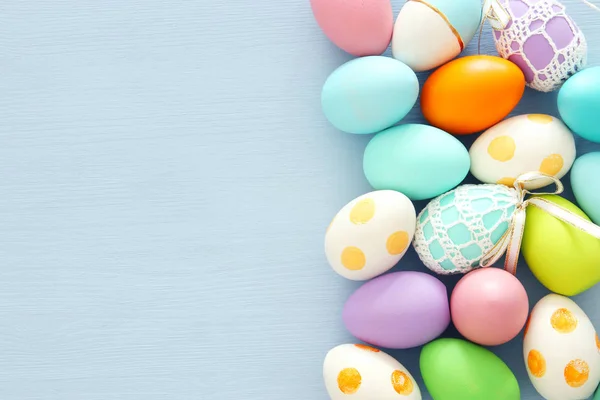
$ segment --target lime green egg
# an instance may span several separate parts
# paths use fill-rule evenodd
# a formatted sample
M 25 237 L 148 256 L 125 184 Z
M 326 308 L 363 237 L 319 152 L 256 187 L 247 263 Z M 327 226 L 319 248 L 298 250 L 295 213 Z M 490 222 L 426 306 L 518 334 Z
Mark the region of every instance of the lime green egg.
M 542 209 L 530 205 L 527 209 L 527 215 L 522 245 L 522 252 L 526 262 L 532 272 L 543 285 L 550 290 L 561 295 L 570 296 L 578 295 L 600 282 L 600 240 L 558 219 Z M 539 197 L 546 199 L 589 221 L 584 212 L 571 202 L 559 196 L 553 195 L 544 195 Z
M 420 368 L 424 382 L 433 399 L 439 400 L 520 400 L 520 390 L 516 377 L 504 362 L 492 352 L 480 346 L 464 340 L 447 338 L 433 341 L 423 347 L 420 357 Z

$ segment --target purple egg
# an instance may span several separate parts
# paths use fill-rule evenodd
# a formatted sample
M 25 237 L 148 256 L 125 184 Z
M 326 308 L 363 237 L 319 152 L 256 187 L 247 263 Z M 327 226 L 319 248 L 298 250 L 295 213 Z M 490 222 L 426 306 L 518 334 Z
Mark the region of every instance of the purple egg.
M 364 284 L 352 294 L 346 302 L 343 311 L 343 320 L 348 331 L 358 339 L 376 346 L 393 349 L 405 349 L 419 346 L 429 342 L 441 335 L 450 324 L 450 315 L 447 289 L 440 280 L 426 273 L 410 271 L 403 271 L 380 276 Z

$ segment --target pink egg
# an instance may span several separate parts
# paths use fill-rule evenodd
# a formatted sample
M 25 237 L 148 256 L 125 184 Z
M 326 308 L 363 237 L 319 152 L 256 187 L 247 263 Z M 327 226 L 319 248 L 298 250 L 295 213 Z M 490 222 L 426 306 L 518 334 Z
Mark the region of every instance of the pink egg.
M 454 325 L 463 336 L 471 341 L 482 345 L 493 346 L 503 344 L 515 338 L 524 326 L 527 319 L 529 308 L 528 296 L 525 289 L 521 283 L 515 276 L 504 270 L 490 267 L 476 270 L 465 275 L 457 284 L 451 295 L 451 314 Z
M 386 50 L 391 40 L 393 28 L 393 13 L 390 0 L 311 0 L 312 9 L 317 22 L 325 34 L 332 42 L 345 51 L 355 56 L 381 55 Z

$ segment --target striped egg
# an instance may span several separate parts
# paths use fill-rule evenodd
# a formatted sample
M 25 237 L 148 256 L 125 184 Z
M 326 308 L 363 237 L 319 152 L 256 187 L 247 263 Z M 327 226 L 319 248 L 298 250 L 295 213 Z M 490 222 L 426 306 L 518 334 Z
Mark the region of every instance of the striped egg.
M 405 63 L 417 72 L 431 70 L 449 61 L 458 56 L 475 35 L 480 24 L 482 16 L 482 5 L 480 0 L 410 0 L 405 3 L 400 12 L 395 23 L 392 39 L 392 49 L 393 57 Z

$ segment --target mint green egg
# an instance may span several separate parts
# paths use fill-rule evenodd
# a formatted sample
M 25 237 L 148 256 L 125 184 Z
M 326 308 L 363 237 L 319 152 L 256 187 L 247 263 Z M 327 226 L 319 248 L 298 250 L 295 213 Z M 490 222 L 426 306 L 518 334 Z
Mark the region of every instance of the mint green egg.
M 440 12 L 445 17 L 460 36 L 465 46 L 473 39 L 480 25 L 482 17 L 482 2 L 479 0 L 425 0 L 424 2 Z
M 503 185 L 463 185 L 431 201 L 418 216 L 413 245 L 422 262 L 430 269 L 439 274 L 448 274 L 465 273 L 479 266 L 481 260 L 507 231 L 518 201 L 516 191 Z
M 388 57 L 376 56 L 355 59 L 344 64 L 335 70 L 329 77 L 323 86 L 321 98 L 322 108 L 326 117 L 333 126 L 342 131 L 355 134 L 370 134 L 379 132 L 395 124 L 405 117 L 413 107 L 417 99 L 419 91 L 419 83 L 415 74 L 405 63 Z
M 366 147 L 363 160 L 363 167 L 365 175 L 371 186 L 377 190 L 395 190 L 404 194 L 412 200 L 421 200 L 435 197 L 455 187 L 463 181 L 470 168 L 470 158 L 467 150 L 463 144 L 453 136 L 435 127 L 419 124 L 407 124 L 390 128 L 374 136 Z

